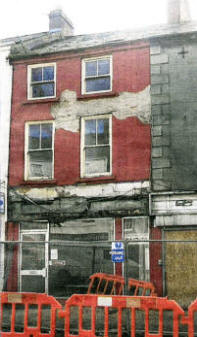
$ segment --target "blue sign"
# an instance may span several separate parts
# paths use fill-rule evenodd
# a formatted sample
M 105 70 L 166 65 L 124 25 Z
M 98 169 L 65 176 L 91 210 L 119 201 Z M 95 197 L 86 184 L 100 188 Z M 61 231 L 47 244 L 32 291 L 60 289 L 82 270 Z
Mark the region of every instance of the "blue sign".
M 5 199 L 4 194 L 2 193 L 0 193 L 0 213 L 4 213 Z
M 120 263 L 124 262 L 124 243 L 122 242 L 116 241 L 118 242 L 112 242 L 112 249 L 111 253 L 112 257 L 112 262 L 117 263 L 119 262 Z

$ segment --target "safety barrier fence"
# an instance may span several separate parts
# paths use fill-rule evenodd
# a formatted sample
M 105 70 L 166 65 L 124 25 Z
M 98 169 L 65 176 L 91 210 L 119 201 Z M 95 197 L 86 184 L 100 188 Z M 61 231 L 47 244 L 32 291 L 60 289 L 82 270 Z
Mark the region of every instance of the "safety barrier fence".
M 56 317 L 57 309 L 61 309 L 60 303 L 53 297 L 45 294 L 27 293 L 11 293 L 1 293 L 0 299 L 1 303 L 1 330 L 0 337 L 8 337 L 6 336 L 14 337 L 35 337 L 51 337 L 55 336 L 56 322 Z
M 195 337 L 197 330 L 196 318 L 197 320 L 197 299 L 189 306 L 187 314 L 184 311 L 175 301 L 164 298 L 145 296 L 97 295 L 95 294 L 77 295 L 72 295 L 65 303 L 65 308 L 53 297 L 45 294 L 27 293 L 1 293 L 0 297 L 1 303 L 1 322 L 0 337 L 50 337 L 55 336 L 57 324 L 56 315 L 64 324 L 64 337 L 93 337 L 100 336 L 109 337 L 114 336 L 121 337 L 125 333 L 130 337 L 144 336 L 145 337 L 163 337 L 170 334 L 173 337 L 180 337 L 181 326 L 185 332 L 184 336 Z
M 88 289 L 88 294 L 105 294 L 116 295 L 120 295 L 123 293 L 124 287 L 125 282 L 124 277 L 116 275 L 101 273 L 96 273 L 90 276 L 90 283 Z
M 151 282 L 141 281 L 134 279 L 130 278 L 128 281 L 128 284 L 129 294 L 133 296 L 139 296 L 137 295 L 146 296 L 157 296 L 156 291 L 154 286 Z

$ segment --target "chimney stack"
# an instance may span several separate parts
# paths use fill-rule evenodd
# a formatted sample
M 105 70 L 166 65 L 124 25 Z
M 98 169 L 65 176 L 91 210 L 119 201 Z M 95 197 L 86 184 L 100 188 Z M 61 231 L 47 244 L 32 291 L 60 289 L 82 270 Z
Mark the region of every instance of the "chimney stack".
M 50 32 L 54 32 L 61 31 L 65 36 L 69 36 L 74 35 L 74 27 L 72 23 L 68 18 L 63 12 L 61 9 L 57 9 L 52 11 L 49 13 L 49 30 Z
M 179 24 L 189 22 L 191 21 L 191 18 L 190 13 L 188 0 L 168 0 L 168 24 Z

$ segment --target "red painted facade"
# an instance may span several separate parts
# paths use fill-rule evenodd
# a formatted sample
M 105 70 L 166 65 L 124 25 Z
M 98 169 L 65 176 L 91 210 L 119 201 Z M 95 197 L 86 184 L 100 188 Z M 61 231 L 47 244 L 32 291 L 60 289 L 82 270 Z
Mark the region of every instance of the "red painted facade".
M 148 180 L 150 179 L 151 139 L 150 124 L 144 123 L 136 116 L 128 117 L 124 119 L 119 119 L 113 115 L 112 122 L 112 175 L 109 176 L 81 179 L 80 174 L 80 128 L 77 132 L 73 132 L 60 128 L 55 130 L 54 141 L 54 179 L 46 181 L 24 181 L 25 155 L 25 124 L 29 121 L 46 121 L 53 120 L 51 109 L 53 103 L 58 104 L 59 99 L 63 91 L 68 90 L 76 92 L 78 102 L 89 100 L 94 98 L 101 99 L 104 97 L 115 98 L 122 92 L 141 93 L 150 83 L 150 56 L 149 45 L 142 43 L 102 49 L 88 50 L 84 52 L 62 54 L 29 60 L 15 61 L 14 65 L 13 80 L 12 114 L 11 119 L 9 176 L 9 185 L 13 187 L 27 185 L 30 187 L 58 186 L 79 184 L 82 183 L 91 184 L 125 182 L 134 182 Z M 102 93 L 94 95 L 81 95 L 81 67 L 82 59 L 94 56 L 102 56 L 104 55 L 112 55 L 113 61 L 113 81 L 111 93 Z M 32 101 L 27 99 L 27 66 L 33 64 L 47 63 L 48 62 L 56 62 L 56 99 L 41 99 Z M 17 286 L 17 269 L 18 259 L 16 250 L 13 260 L 13 269 L 13 275 L 16 275 L 15 281 L 8 280 L 7 286 L 8 290 L 16 290 Z M 122 225 L 122 218 L 114 218 L 115 230 L 115 240 L 123 240 Z M 117 263 L 115 267 L 115 272 L 120 275 L 123 273 L 123 267 L 121 263 Z M 8 228 L 8 240 L 13 229 L 11 224 Z M 154 278 L 153 271 L 151 271 L 151 279 Z M 154 262 L 150 268 L 155 268 Z
M 159 260 L 162 264 L 162 244 L 163 243 L 159 242 L 162 238 L 162 232 L 160 228 L 151 228 L 150 233 L 150 239 L 153 240 L 157 240 L 154 242 L 150 243 L 150 278 L 151 282 L 155 285 L 158 296 L 163 296 L 163 284 L 162 279 L 163 281 L 162 270 L 162 266 L 159 262 Z
M 10 291 L 17 291 L 18 287 L 18 267 L 19 247 L 18 242 L 16 245 L 12 244 L 8 244 L 8 249 L 6 253 L 7 257 L 7 264 L 5 269 L 6 271 L 6 275 L 5 279 L 7 280 L 7 289 Z M 19 239 L 19 225 L 17 224 L 12 223 L 8 223 L 6 227 L 6 239 L 9 241 L 18 241 Z
M 133 46 L 128 46 L 114 50 L 107 49 L 103 50 L 91 51 L 81 54 L 63 55 L 52 58 L 36 59 L 36 63 L 52 62 L 56 62 L 57 68 L 56 82 L 57 84 L 57 100 L 60 96 L 62 91 L 67 90 L 75 91 L 80 100 L 86 99 L 81 94 L 81 59 L 85 57 L 97 56 L 111 54 L 113 58 L 113 84 L 112 93 L 117 95 L 121 92 L 132 92 L 136 93 L 145 89 L 150 83 L 150 70 L 149 47 L 140 43 Z M 111 181 L 115 182 L 148 180 L 150 175 L 150 125 L 144 124 L 136 117 L 130 117 L 123 120 L 118 120 L 114 116 L 112 126 L 112 174 Z M 33 121 L 52 120 L 53 118 L 50 112 L 52 100 L 47 99 L 32 101 L 27 101 L 27 65 L 35 63 L 35 59 L 22 62 L 14 63 L 13 86 L 12 113 L 11 128 L 10 151 L 9 180 L 10 186 L 18 186 L 32 183 L 24 181 L 24 164 L 25 121 Z M 70 185 L 78 183 L 80 179 L 80 132 L 72 132 L 61 129 L 55 131 L 54 163 L 54 179 L 51 183 L 58 185 Z M 98 99 L 104 96 L 101 94 L 97 94 Z M 44 185 L 44 182 L 38 182 L 38 185 Z

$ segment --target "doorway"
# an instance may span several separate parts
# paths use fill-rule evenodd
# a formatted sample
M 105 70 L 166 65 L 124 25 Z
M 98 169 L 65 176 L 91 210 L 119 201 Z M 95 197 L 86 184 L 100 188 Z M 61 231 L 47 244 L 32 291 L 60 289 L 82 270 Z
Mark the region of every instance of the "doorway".
M 21 238 L 22 244 L 21 242 L 20 261 L 20 292 L 29 292 L 48 293 L 48 242 L 47 244 L 48 239 L 48 235 L 47 231 L 39 230 L 29 231 L 21 231 Z

